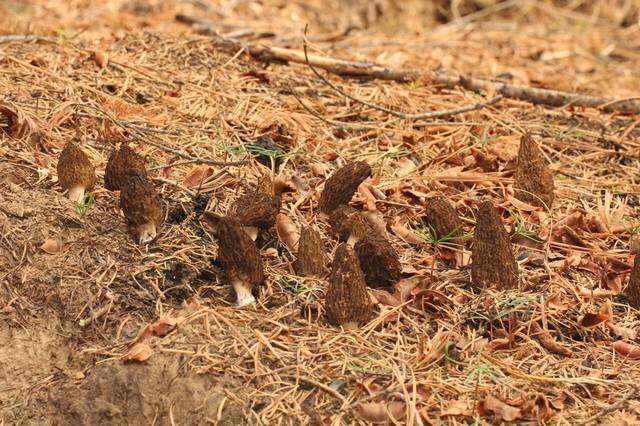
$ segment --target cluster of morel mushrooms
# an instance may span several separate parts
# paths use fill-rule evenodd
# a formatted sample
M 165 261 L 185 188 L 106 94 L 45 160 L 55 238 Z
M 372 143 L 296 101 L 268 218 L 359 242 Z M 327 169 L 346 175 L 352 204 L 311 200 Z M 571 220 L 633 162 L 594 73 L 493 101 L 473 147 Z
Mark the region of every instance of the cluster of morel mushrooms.
M 349 202 L 361 183 L 371 176 L 371 168 L 366 162 L 349 162 L 327 179 L 319 200 L 320 213 L 327 215 L 333 231 L 341 243 L 336 250 L 332 264 L 325 304 L 327 318 L 331 324 L 352 327 L 372 319 L 374 306 L 366 288 L 390 289 L 400 280 L 402 268 L 398 255 L 387 239 L 372 227 L 361 212 L 349 206 Z M 280 211 L 280 194 L 274 189 L 270 179 L 259 181 L 254 190 L 239 198 L 225 217 L 204 212 L 203 220 L 213 227 L 218 240 L 218 258 L 224 270 L 225 279 L 235 289 L 238 307 L 254 302 L 257 288 L 266 280 L 259 250 L 254 242 L 255 230 L 272 228 Z M 105 172 L 105 188 L 120 192 L 120 205 L 130 232 L 139 244 L 147 244 L 154 240 L 165 217 L 158 194 L 147 176 L 144 159 L 124 143 L 110 155 Z M 518 267 L 508 234 L 502 224 L 500 215 L 491 201 L 483 201 L 478 208 L 472 250 L 471 278 L 475 288 L 495 287 L 507 290 L 518 285 Z M 539 148 L 529 135 L 524 135 L 521 139 L 514 185 L 516 198 L 533 205 L 550 209 L 554 198 L 553 177 Z M 81 201 L 95 182 L 95 170 L 86 154 L 70 142 L 60 156 L 58 166 L 59 183 L 73 201 Z M 326 257 L 320 233 L 311 225 L 301 231 L 294 269 L 301 276 L 325 276 Z M 446 237 L 454 243 L 462 245 L 461 221 L 455 209 L 443 196 L 428 199 L 426 210 L 426 218 L 437 239 Z M 628 292 L 632 304 L 640 304 L 640 261 L 635 261 Z

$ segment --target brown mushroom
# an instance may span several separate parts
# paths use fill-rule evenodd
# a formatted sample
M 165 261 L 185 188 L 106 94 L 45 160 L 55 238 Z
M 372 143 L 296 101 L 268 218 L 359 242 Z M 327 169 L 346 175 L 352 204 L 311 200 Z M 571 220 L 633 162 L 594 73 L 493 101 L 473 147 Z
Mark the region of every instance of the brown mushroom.
M 554 180 L 549 165 L 537 144 L 528 134 L 524 134 L 521 138 L 514 184 L 516 198 L 532 205 L 542 207 L 551 208 L 554 198 Z
M 253 292 L 254 288 L 264 282 L 264 271 L 259 251 L 254 242 L 245 232 L 237 218 L 226 216 L 219 218 L 217 225 L 218 251 L 218 258 L 224 269 L 226 279 L 233 287 L 237 296 L 237 306 L 243 306 L 256 301 Z
M 352 248 L 344 243 L 337 248 L 333 262 L 329 282 L 329 287 L 326 294 L 325 309 L 328 319 L 331 324 L 344 326 L 348 328 L 364 323 L 372 317 L 373 311 L 373 305 L 366 288 L 363 272 L 360 268 L 358 259 Z
M 280 197 L 271 193 L 265 192 L 258 187 L 254 190 L 240 197 L 232 207 L 230 211 L 233 216 L 237 218 L 242 225 L 248 227 L 256 227 L 262 229 L 269 229 L 276 223 L 276 217 L 280 211 L 281 201 Z
M 397 253 L 388 241 L 377 233 L 369 232 L 355 244 L 354 249 L 357 255 L 368 286 L 374 288 L 379 288 L 381 287 L 388 288 L 394 285 L 401 277 L 402 266 Z
M 297 259 L 294 263 L 294 269 L 298 275 L 305 276 L 323 276 L 325 273 L 325 267 L 327 260 L 322 240 L 319 231 L 309 225 L 308 227 L 303 228 L 298 245 Z
M 329 216 L 329 222 L 333 231 L 338 237 L 340 242 L 346 242 L 352 247 L 366 234 L 374 231 L 360 212 L 350 206 L 342 205 L 335 209 Z
M 126 171 L 130 169 L 139 171 L 142 176 L 146 177 L 147 173 L 145 165 L 145 160 L 131 148 L 127 145 L 123 143 L 117 151 L 113 151 L 108 160 L 105 170 L 104 180 L 106 189 L 113 191 L 121 190 L 125 183 L 126 179 Z
M 68 191 L 67 198 L 79 203 L 84 200 L 85 192 L 93 188 L 95 181 L 95 169 L 87 155 L 74 143 L 70 141 L 60 155 L 57 166 L 58 180 L 62 189 Z
M 150 242 L 155 238 L 160 227 L 164 220 L 164 215 L 159 196 L 156 190 L 147 177 L 137 170 L 130 169 L 125 172 L 125 177 L 124 184 L 120 193 L 120 206 L 124 215 L 130 232 L 135 239 L 140 244 L 146 244 Z
M 634 262 L 630 276 L 628 284 L 626 288 L 625 293 L 629 302 L 629 305 L 636 309 L 640 309 L 640 255 L 636 254 L 634 257 Z
M 480 206 L 477 214 L 474 241 L 472 251 L 471 275 L 474 286 L 479 288 L 494 287 L 502 289 L 508 289 L 516 287 L 518 283 L 518 266 L 515 259 L 510 239 L 492 202 L 486 200 Z
M 348 204 L 360 184 L 372 174 L 371 168 L 365 161 L 349 162 L 344 166 L 336 171 L 327 179 L 319 201 L 319 211 L 329 214 L 339 206 Z
M 462 232 L 462 222 L 455 208 L 442 196 L 438 196 L 432 198 L 427 201 L 426 210 L 426 216 L 427 222 L 432 230 L 436 239 L 441 240 L 446 239 L 446 242 L 455 244 L 459 242 L 459 238 Z

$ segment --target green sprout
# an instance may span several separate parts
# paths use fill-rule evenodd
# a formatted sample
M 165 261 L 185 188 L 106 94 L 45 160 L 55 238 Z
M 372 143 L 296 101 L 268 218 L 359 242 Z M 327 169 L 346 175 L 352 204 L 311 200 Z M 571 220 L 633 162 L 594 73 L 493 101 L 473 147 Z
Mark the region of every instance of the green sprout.
M 75 210 L 80 218 L 84 218 L 88 212 L 92 209 L 95 203 L 95 199 L 92 193 L 87 193 L 81 201 L 76 202 Z

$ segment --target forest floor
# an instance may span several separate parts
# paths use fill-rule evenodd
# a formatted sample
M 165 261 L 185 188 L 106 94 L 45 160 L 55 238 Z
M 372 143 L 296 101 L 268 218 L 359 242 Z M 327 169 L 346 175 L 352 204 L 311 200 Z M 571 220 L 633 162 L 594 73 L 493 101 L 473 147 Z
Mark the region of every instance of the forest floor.
M 0 308 L 0 425 L 17 424 L 319 424 L 477 424 L 516 423 L 632 425 L 640 422 L 638 313 L 624 295 L 633 258 L 630 245 L 640 228 L 640 115 L 572 105 L 548 106 L 504 97 L 487 104 L 496 94 L 445 86 L 426 77 L 433 71 L 620 100 L 640 97 L 640 29 L 637 6 L 627 1 L 573 2 L 573 9 L 548 0 L 463 2 L 486 6 L 438 14 L 424 1 L 159 1 L 4 1 L 0 1 Z M 292 190 L 283 195 L 282 211 L 297 230 L 308 225 L 318 227 L 329 258 L 338 244 L 326 220 L 315 212 L 325 178 L 349 159 L 369 162 L 374 175 L 362 184 L 351 202 L 387 237 L 400 256 L 404 274 L 393 293 L 372 292 L 377 316 L 361 328 L 345 330 L 328 324 L 323 307 L 327 278 L 304 278 L 293 273 L 290 236 L 268 229 L 256 239 L 268 276 L 255 306 L 236 308 L 232 289 L 221 280 L 216 240 L 200 218 L 204 211 L 222 214 L 265 173 Z M 426 199 L 444 194 L 463 219 L 465 233 L 472 236 L 477 205 L 488 198 L 498 206 L 519 262 L 520 284 L 516 290 L 478 290 L 470 285 L 470 238 L 463 248 L 435 239 L 424 222 Z M 158 239 L 148 246 L 137 246 L 128 234 L 114 193 L 104 189 L 102 178 L 111 149 L 126 140 L 143 155 L 168 213 Z M 248 55 L 249 46 L 260 44 L 302 51 L 306 24 L 310 54 L 423 71 L 425 77 L 403 82 L 335 75 L 331 70 L 312 70 L 309 64 Z M 526 132 L 540 144 L 554 174 L 556 199 L 551 209 L 538 208 L 514 199 L 513 180 L 520 138 Z M 63 146 L 76 138 L 97 168 L 98 181 L 89 204 L 71 204 L 57 184 L 56 163 Z M 406 116 L 477 105 L 467 111 L 416 118 Z M 195 27 L 177 14 L 202 20 Z M 223 45 L 220 35 L 243 44 Z

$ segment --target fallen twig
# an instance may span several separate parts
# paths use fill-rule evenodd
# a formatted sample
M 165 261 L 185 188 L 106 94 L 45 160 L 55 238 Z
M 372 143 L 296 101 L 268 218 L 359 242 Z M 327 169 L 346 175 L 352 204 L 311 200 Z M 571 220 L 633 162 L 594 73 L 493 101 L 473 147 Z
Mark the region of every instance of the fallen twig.
M 13 34 L 7 35 L 0 36 L 0 44 L 14 42 L 21 42 L 40 41 L 55 42 L 57 38 L 38 35 L 34 35 L 26 34 L 22 35 L 18 34 Z
M 234 39 L 214 34 L 210 35 L 215 46 L 221 49 L 234 52 L 243 49 L 256 59 L 265 62 L 282 61 L 309 64 L 337 75 L 364 77 L 401 82 L 408 82 L 418 80 L 426 80 L 449 87 L 461 86 L 469 91 L 495 93 L 509 99 L 515 99 L 537 104 L 555 106 L 603 107 L 603 110 L 609 112 L 640 113 L 640 102 L 634 98 L 619 101 L 576 93 L 546 89 L 455 75 L 439 72 L 424 72 L 413 69 L 399 69 L 386 67 L 375 63 L 351 61 L 313 54 L 306 55 L 302 51 L 254 43 L 246 44 Z

